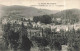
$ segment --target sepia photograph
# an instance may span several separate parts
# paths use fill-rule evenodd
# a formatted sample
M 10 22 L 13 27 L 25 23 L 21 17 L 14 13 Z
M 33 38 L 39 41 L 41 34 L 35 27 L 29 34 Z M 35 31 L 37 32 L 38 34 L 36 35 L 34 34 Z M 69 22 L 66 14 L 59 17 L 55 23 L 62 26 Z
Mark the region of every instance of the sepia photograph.
M 80 51 L 80 0 L 0 0 L 0 51 Z

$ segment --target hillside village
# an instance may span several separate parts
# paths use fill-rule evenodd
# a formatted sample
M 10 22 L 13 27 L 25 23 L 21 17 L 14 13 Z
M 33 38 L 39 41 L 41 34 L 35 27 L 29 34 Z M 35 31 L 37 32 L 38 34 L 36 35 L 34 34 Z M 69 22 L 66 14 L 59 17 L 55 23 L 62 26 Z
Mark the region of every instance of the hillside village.
M 72 24 L 66 24 L 68 25 L 62 24 L 56 25 L 55 23 L 45 24 L 40 22 L 40 21 L 36 23 L 37 22 L 32 21 L 34 20 L 29 18 L 27 19 L 28 18 L 23 18 L 15 20 L 11 20 L 9 17 L 8 19 L 4 18 L 2 21 L 2 25 L 4 25 L 8 23 L 11 23 L 9 24 L 14 25 L 15 29 L 18 30 L 21 28 L 21 24 L 23 23 L 26 29 L 27 32 L 28 30 L 28 36 L 29 38 L 33 36 L 42 37 L 43 37 L 43 33 L 46 37 L 45 32 L 42 31 L 45 31 L 46 27 L 47 28 L 51 29 L 51 33 L 52 32 L 56 31 L 54 32 L 60 32 L 62 30 L 66 32 L 69 31 L 74 30 L 72 29 L 79 30 L 80 28 L 80 24 L 78 23 L 74 24 L 70 25 Z M 60 18 L 56 18 L 56 21 L 59 22 L 62 20 Z M 52 20 L 54 20 L 53 18 Z
M 67 46 L 71 45 L 67 43 L 69 42 L 67 41 L 69 37 L 70 38 L 72 37 L 73 38 L 74 38 L 72 34 L 74 34 L 74 32 L 77 34 L 77 32 L 80 33 L 78 32 L 80 29 L 80 24 L 79 23 L 73 24 L 66 24 L 68 25 L 64 24 L 57 24 L 57 25 L 53 22 L 49 24 L 41 23 L 39 20 L 36 24 L 35 20 L 34 22 L 33 19 L 28 19 L 30 18 L 26 19 L 28 18 L 24 18 L 13 20 L 12 20 L 9 18 L 6 19 L 5 17 L 4 20 L 3 18 L 1 24 L 2 22 L 2 29 L 5 30 L 4 28 L 6 28 L 3 26 L 8 26 L 6 27 L 10 26 L 11 28 L 10 32 L 12 30 L 14 30 L 15 33 L 19 31 L 23 31 L 23 29 L 25 33 L 29 33 L 27 35 L 28 37 L 32 42 L 35 47 L 36 47 L 36 43 L 39 43 L 34 41 L 37 40 L 35 41 L 41 40 L 41 38 L 46 38 L 47 41 L 50 41 L 51 44 L 54 39 L 54 43 L 55 41 L 59 41 L 62 46 L 63 49 L 63 46 L 67 48 L 69 48 Z M 60 18 L 56 18 L 56 21 L 59 22 L 62 20 Z M 48 48 L 50 50 L 50 46 L 49 48 L 50 45 L 49 43 L 48 47 L 46 45 L 45 48 Z M 75 35 L 75 36 L 79 36 L 77 35 Z M 75 38 L 79 39 L 77 37 Z M 53 18 L 52 20 L 54 20 Z M 21 34 L 20 36 L 22 36 Z M 68 36 L 72 36 L 70 37 Z M 35 39 L 36 37 L 37 39 Z M 40 39 L 38 39 L 39 37 Z
M 11 6 L 7 8 L 8 7 L 4 7 L 3 11 L 4 10 L 5 10 L 3 15 L 0 21 L 1 25 L 0 30 L 1 30 L 0 34 L 1 32 L 0 36 L 1 34 L 0 39 L 0 49 L 2 49 L 4 51 L 5 48 L 5 51 L 8 50 L 19 51 L 21 49 L 29 51 L 31 50 L 31 51 L 35 50 L 33 51 L 57 51 L 55 50 L 61 51 L 65 51 L 62 49 L 66 49 L 66 51 L 80 51 L 80 20 L 79 16 L 80 14 L 78 12 L 80 11 L 76 9 L 65 10 L 51 14 L 54 13 L 49 11 L 49 10 L 44 11 L 47 12 L 45 11 L 49 12 L 46 14 L 43 12 L 42 12 L 43 10 L 38 9 L 30 7 L 28 8 L 29 7 L 20 6 Z M 15 7 L 15 9 L 13 8 Z M 29 15 L 28 13 L 29 11 Z M 79 14 L 76 14 L 77 13 Z
M 15 23 L 19 25 L 21 25 L 22 21 L 23 23 L 26 27 L 29 26 L 31 28 L 44 28 L 42 29 L 47 28 L 51 28 L 51 30 L 56 29 L 56 31 L 65 30 L 63 31 L 68 31 L 74 28 L 76 30 L 80 29 L 80 23 L 79 22 L 74 24 L 72 24 L 68 23 L 67 25 L 63 24 L 56 25 L 55 23 L 47 24 L 41 23 L 40 21 L 36 23 L 31 19 L 27 18 L 29 19 L 25 18 L 21 18 L 24 20 L 18 20 L 20 19 L 14 20 L 10 20 L 10 18 L 6 19 L 5 17 L 2 21 L 2 25 L 7 24 L 9 21 L 11 24 Z M 57 22 L 60 22 L 61 19 L 60 18 L 56 18 Z

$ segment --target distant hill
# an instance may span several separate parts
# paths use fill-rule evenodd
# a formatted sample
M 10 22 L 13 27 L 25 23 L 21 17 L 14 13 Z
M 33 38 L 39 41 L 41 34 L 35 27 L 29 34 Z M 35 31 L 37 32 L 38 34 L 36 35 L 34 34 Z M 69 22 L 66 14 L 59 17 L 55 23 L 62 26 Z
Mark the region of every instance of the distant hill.
M 33 7 L 21 6 L 18 5 L 8 6 L 1 5 L 0 8 L 0 12 L 2 13 L 0 13 L 2 16 L 0 17 L 5 18 L 9 18 L 9 17 L 13 19 L 21 18 L 22 17 L 29 18 L 33 18 L 33 16 L 38 16 L 45 15 L 49 15 L 53 18 L 61 18 L 63 21 L 64 22 L 70 23 L 68 22 L 72 23 L 75 23 L 79 21 L 80 21 L 80 10 L 78 9 L 70 9 L 61 11 L 53 10 L 42 9 L 38 9 Z
M 67 21 L 65 22 L 75 23 L 79 21 L 80 21 L 80 10 L 78 9 L 67 9 L 69 10 L 64 10 L 59 12 L 55 14 L 52 14 L 51 17 L 56 18 L 61 18 L 63 20 L 65 21 L 63 22 Z
M 13 19 L 23 17 L 29 18 L 33 18 L 33 16 L 36 16 L 48 14 L 49 15 L 50 14 L 54 14 L 58 12 L 57 10 L 52 10 L 54 11 L 43 9 L 39 9 L 31 7 L 24 6 L 15 5 L 11 6 L 2 6 L 3 14 L 4 17 L 7 16 L 5 17 L 12 16 L 12 19 L 15 18 Z

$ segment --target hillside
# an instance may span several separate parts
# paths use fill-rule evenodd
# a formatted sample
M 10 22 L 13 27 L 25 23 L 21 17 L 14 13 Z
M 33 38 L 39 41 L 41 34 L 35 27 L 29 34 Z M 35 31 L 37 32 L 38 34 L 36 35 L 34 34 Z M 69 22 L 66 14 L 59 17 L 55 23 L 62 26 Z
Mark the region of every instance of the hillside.
M 22 6 L 16 5 L 12 5 L 14 6 L 6 6 L 2 7 L 3 13 L 4 18 L 6 15 L 7 17 L 11 16 L 15 19 L 16 18 L 24 17 L 29 18 L 33 18 L 33 16 L 36 16 L 48 14 L 49 15 L 50 14 L 54 14 L 58 12 L 57 10 L 52 10 L 54 11 L 43 9 L 39 9 L 31 7 Z M 16 15 L 16 16 L 15 17 L 15 15 Z
M 78 9 L 67 9 L 69 10 L 64 10 L 59 12 L 55 14 L 52 14 L 51 17 L 56 18 L 62 18 L 60 19 L 64 20 L 64 23 L 65 21 L 69 23 L 70 22 L 71 23 L 75 23 L 79 21 L 80 21 L 80 10 Z
M 18 19 L 22 17 L 29 18 L 33 18 L 33 16 L 39 16 L 46 15 L 50 15 L 50 17 L 55 18 L 61 18 L 62 20 L 62 22 L 67 23 L 75 23 L 79 21 L 80 21 L 80 10 L 78 9 L 70 9 L 61 11 L 53 10 L 54 11 L 43 9 L 39 9 L 31 7 L 23 6 L 16 5 L 10 6 L 6 6 L 2 5 L 0 8 L 2 8 L 0 10 L 1 14 L 0 12 L 2 18 L 9 18 L 10 17 L 12 19 L 17 19 L 18 17 Z

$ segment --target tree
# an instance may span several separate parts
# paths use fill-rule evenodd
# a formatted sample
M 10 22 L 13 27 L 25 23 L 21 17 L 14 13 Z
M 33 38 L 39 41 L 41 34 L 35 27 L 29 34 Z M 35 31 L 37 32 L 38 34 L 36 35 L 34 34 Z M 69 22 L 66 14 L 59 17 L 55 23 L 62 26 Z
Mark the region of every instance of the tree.
M 34 22 L 38 23 L 36 22 L 40 21 L 41 23 L 48 24 L 52 23 L 52 18 L 48 15 L 43 15 L 41 16 L 36 16 L 33 18 Z
M 56 50 L 54 51 L 58 50 L 58 51 L 62 50 L 61 43 L 60 45 L 59 41 L 52 41 L 50 44 L 51 51 L 52 50 Z
M 19 36 L 20 34 L 19 41 L 20 39 L 19 44 L 20 42 L 19 47 L 22 51 L 26 50 L 29 51 L 30 51 L 31 47 L 33 44 L 32 43 L 27 36 L 28 34 L 28 33 L 22 21 L 21 30 L 20 28 L 20 32 Z
M 4 32 L 3 37 L 7 48 L 8 50 L 9 44 L 11 48 L 15 51 L 20 47 L 21 47 L 21 50 L 30 50 L 30 49 L 32 45 L 32 43 L 27 36 L 28 33 L 23 23 L 22 21 L 22 25 L 18 26 L 18 27 L 14 25 L 18 25 L 16 23 L 11 25 L 12 24 L 8 23 L 5 25 L 4 24 L 3 30 Z
M 10 32 L 9 39 L 11 46 L 14 50 L 18 50 L 17 49 L 19 45 L 18 40 L 19 42 L 19 36 L 20 32 L 19 31 L 15 32 L 12 30 Z
M 68 40 L 68 48 L 69 46 L 68 51 L 72 51 L 70 50 L 75 51 L 79 51 L 80 49 L 80 42 L 79 44 L 80 40 L 80 30 L 77 30 L 77 31 L 74 29 L 70 31 L 67 36 Z
M 34 16 L 33 19 L 33 20 L 36 24 L 39 20 L 40 22 L 40 17 L 38 16 Z
M 40 49 L 38 50 L 45 51 L 45 47 L 49 44 L 49 42 L 46 38 L 42 37 L 35 37 L 34 35 L 31 39 L 36 42 L 36 43 L 39 48 Z
M 52 32 L 50 28 L 45 28 L 44 31 L 46 37 L 49 38 L 52 36 Z
M 10 48 L 15 49 L 13 50 L 17 49 L 18 46 L 19 34 L 20 33 L 18 29 L 15 33 L 16 28 L 15 30 L 14 25 L 11 25 L 9 22 L 3 26 L 3 30 L 4 32 L 3 36 L 6 46 L 4 47 L 7 47 L 7 50 L 10 44 Z
M 10 23 L 6 23 L 8 24 L 3 25 L 3 36 L 5 44 L 5 48 L 8 49 L 9 43 L 9 37 L 11 24 Z
M 41 15 L 40 22 L 43 23 L 48 24 L 52 23 L 52 18 L 48 15 L 43 15 L 42 17 Z

